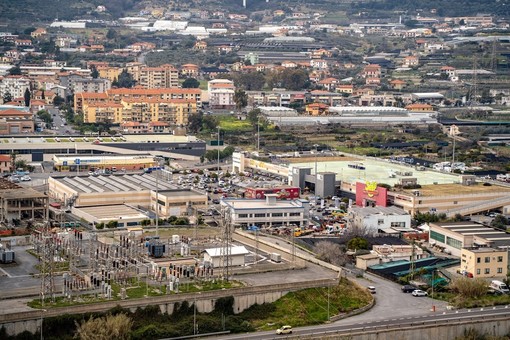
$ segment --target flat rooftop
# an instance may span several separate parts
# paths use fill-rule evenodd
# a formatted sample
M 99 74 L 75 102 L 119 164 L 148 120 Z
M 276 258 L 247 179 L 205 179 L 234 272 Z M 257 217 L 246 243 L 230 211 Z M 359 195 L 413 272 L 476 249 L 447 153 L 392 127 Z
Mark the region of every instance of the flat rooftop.
M 237 209 L 246 209 L 250 210 L 255 209 L 264 209 L 268 210 L 286 208 L 303 208 L 303 207 L 298 200 L 276 200 L 276 204 L 267 204 L 266 200 L 254 199 L 223 199 L 222 203 L 232 208 Z
M 105 206 L 95 206 L 83 207 L 75 208 L 86 213 L 92 216 L 98 220 L 104 220 L 108 219 L 112 220 L 125 219 L 134 219 L 139 218 L 143 219 L 148 217 L 146 215 L 135 209 L 125 205 L 109 205 Z
M 385 183 L 393 186 L 398 183 L 400 178 L 417 178 L 418 184 L 423 185 L 431 185 L 435 183 L 442 184 L 447 184 L 460 183 L 460 176 L 456 174 L 443 173 L 431 170 L 417 171 L 414 167 L 395 163 L 390 163 L 389 161 L 363 158 L 350 158 L 343 160 L 329 161 L 321 162 L 321 157 L 317 157 L 317 168 L 318 172 L 334 172 L 337 174 L 336 179 L 345 182 L 351 183 L 371 181 L 375 181 L 379 183 Z M 310 167 L 314 173 L 315 166 L 315 160 L 309 159 L 301 163 L 292 163 L 291 167 Z M 360 170 L 349 167 L 352 163 L 361 164 L 366 168 L 364 170 Z M 409 176 L 400 176 L 395 174 L 400 171 L 413 173 Z M 392 179 L 389 173 L 397 175 Z
M 176 189 L 176 187 L 168 182 L 163 178 L 158 179 L 151 174 L 114 174 L 110 175 L 89 176 L 87 175 L 79 176 L 55 176 L 51 178 L 57 181 L 79 193 L 97 193 L 126 192 L 155 190 L 157 189 L 161 191 Z
M 490 186 L 485 186 L 480 183 L 473 185 L 466 186 L 459 183 L 445 183 L 441 184 L 436 184 L 422 185 L 422 187 L 418 189 L 411 189 L 401 190 L 410 194 L 415 190 L 419 190 L 421 196 L 427 196 L 448 195 L 458 195 L 479 193 L 490 192 L 510 192 L 510 188 L 508 187 L 494 185 Z
M 47 198 L 47 195 L 43 193 L 37 191 L 31 188 L 23 188 L 19 187 L 21 188 L 7 189 L 0 190 L 0 197 L 4 199 L 10 199 L 15 200 L 26 199 L 43 198 Z
M 510 234 L 495 229 L 481 224 L 466 222 L 452 222 L 450 223 L 431 223 L 430 226 L 437 226 L 462 235 L 464 236 L 469 235 L 473 235 L 482 239 L 489 241 L 493 247 L 508 247 L 510 244 Z
M 173 197 L 177 196 L 180 198 L 199 198 L 203 199 L 206 195 L 205 193 L 201 193 L 190 189 L 177 189 L 173 190 L 163 190 L 165 191 L 158 190 L 158 195 L 161 195 L 167 197 Z

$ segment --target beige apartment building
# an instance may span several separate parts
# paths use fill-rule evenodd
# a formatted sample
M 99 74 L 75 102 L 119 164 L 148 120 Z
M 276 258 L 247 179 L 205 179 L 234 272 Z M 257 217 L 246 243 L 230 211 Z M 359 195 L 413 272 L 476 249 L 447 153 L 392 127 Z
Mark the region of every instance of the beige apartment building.
M 139 69 L 138 85 L 146 89 L 171 88 L 177 88 L 179 85 L 178 77 L 180 72 L 173 66 L 169 64 L 165 64 L 158 67 L 143 67 Z
M 461 250 L 461 261 L 460 268 L 461 272 L 470 277 L 477 278 L 487 278 L 502 279 L 506 278 L 508 270 L 508 253 L 507 249 L 483 248 L 466 248 Z

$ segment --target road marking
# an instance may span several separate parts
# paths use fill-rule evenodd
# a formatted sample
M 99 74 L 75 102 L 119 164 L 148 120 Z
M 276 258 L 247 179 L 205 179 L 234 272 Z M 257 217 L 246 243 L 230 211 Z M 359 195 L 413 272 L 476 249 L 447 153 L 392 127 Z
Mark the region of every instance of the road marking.
M 0 272 L 1 270 L 7 277 L 12 278 L 12 276 L 2 268 L 0 268 Z

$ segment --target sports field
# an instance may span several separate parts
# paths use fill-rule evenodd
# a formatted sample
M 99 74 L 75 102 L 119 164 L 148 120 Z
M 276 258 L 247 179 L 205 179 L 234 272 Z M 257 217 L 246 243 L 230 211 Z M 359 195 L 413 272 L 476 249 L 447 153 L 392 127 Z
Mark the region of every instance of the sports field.
M 335 172 L 337 175 L 335 179 L 351 183 L 359 181 L 363 182 L 368 181 L 375 181 L 379 183 L 385 183 L 391 185 L 398 184 L 399 178 L 406 177 L 412 177 L 417 178 L 419 185 L 438 184 L 460 183 L 460 179 L 458 175 L 438 172 L 430 170 L 418 171 L 412 166 L 408 166 L 400 164 L 392 163 L 388 161 L 369 159 L 360 159 L 355 161 L 351 160 L 339 161 L 329 161 L 321 162 L 319 157 L 317 164 L 317 168 L 318 172 Z M 290 165 L 293 167 L 312 167 L 312 175 L 315 171 L 315 162 L 304 162 L 302 163 L 294 163 Z M 354 169 L 348 166 L 355 164 L 364 166 L 365 170 Z M 398 175 L 399 172 L 403 174 L 405 171 L 409 176 Z M 390 174 L 395 176 L 392 179 Z

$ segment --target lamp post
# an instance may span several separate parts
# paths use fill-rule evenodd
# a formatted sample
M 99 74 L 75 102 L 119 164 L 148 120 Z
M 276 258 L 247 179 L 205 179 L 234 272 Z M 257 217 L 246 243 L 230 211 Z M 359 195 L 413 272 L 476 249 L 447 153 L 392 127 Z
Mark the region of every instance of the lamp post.
M 318 158 L 317 160 L 318 154 L 318 144 L 314 144 L 315 152 L 315 181 L 314 192 L 316 199 L 317 197 L 317 193 L 318 169 Z
M 257 122 L 257 153 L 260 158 L 260 116 L 257 116 L 258 121 Z
M 217 141 L 217 169 L 218 179 L 219 181 L 220 164 L 220 128 L 218 125 L 217 130 L 218 128 Z
M 155 203 L 156 223 L 156 236 L 159 236 L 159 178 L 161 163 L 162 158 L 160 157 L 155 157 L 156 162 L 157 160 L 157 164 L 156 171 L 157 171 L 156 176 L 156 198 Z

